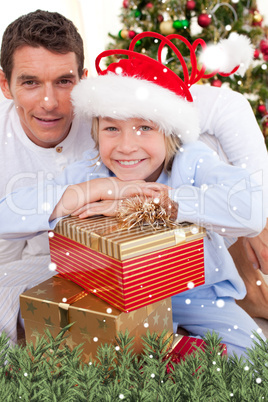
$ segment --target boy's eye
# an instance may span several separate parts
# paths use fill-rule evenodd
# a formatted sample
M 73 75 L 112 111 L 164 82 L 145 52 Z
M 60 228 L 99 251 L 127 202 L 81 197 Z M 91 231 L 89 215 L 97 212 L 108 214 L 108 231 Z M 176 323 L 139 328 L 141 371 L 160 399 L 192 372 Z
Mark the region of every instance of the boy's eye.
M 105 128 L 105 130 L 110 131 L 117 131 L 117 128 L 112 126 Z
M 148 126 L 144 125 L 140 127 L 139 130 L 142 131 L 148 131 L 152 130 L 152 128 Z

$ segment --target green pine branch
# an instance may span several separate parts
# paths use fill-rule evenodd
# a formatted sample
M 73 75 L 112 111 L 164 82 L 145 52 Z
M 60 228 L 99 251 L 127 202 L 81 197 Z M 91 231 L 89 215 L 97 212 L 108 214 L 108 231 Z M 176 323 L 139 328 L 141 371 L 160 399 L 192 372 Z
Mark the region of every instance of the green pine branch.
M 82 344 L 72 350 L 65 343 L 68 326 L 54 339 L 48 331 L 43 338 L 38 339 L 36 345 L 29 343 L 24 347 L 9 346 L 7 338 L 3 333 L 0 337 L 0 402 L 27 401 L 69 402 L 106 401 L 152 402 L 156 401 L 177 402 L 184 401 L 247 402 L 268 400 L 268 341 L 263 341 L 258 334 L 254 332 L 254 347 L 247 352 L 247 358 L 239 358 L 234 355 L 227 357 L 222 355 L 221 339 L 214 333 L 207 333 L 204 339 L 207 346 L 203 349 L 197 347 L 195 352 L 187 356 L 178 363 L 171 362 L 171 355 L 168 354 L 170 342 L 165 332 L 159 335 L 149 332 L 142 338 L 144 346 L 143 352 L 138 355 L 133 352 L 134 339 L 129 337 L 128 333 L 118 333 L 114 343 L 99 346 L 95 361 L 85 365 L 81 360 Z

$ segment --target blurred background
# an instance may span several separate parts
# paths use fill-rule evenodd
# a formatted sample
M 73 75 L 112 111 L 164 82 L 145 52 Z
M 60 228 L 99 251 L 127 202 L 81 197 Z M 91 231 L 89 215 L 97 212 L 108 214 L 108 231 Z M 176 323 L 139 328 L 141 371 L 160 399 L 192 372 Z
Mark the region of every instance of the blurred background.
M 37 9 L 60 12 L 74 22 L 84 40 L 86 60 L 85 64 L 91 75 L 95 74 L 94 62 L 97 55 L 106 48 L 128 48 L 130 41 L 137 33 L 147 30 L 157 31 L 165 35 L 176 32 L 183 35 L 191 41 L 200 36 L 208 42 L 212 42 L 227 37 L 233 31 L 247 35 L 251 40 L 255 48 L 254 62 L 252 67 L 242 80 L 238 75 L 225 79 L 220 76 L 203 83 L 215 86 L 228 86 L 244 94 L 250 102 L 268 144 L 268 0 L 211 0 L 85 0 L 27 0 L 23 2 L 16 0 L 9 0 L 0 16 L 0 39 L 7 25 L 21 15 Z M 140 51 L 154 57 L 156 53 L 157 46 L 151 40 L 137 46 Z M 176 73 L 180 74 L 178 62 L 171 55 L 167 55 L 168 64 Z M 4 97 L 0 93 L 0 100 Z
M 21 15 L 37 9 L 41 9 L 51 11 L 56 11 L 61 13 L 74 22 L 83 38 L 85 42 L 86 58 L 87 67 L 94 73 L 94 61 L 96 56 L 107 46 L 110 41 L 108 33 L 116 35 L 123 27 L 119 16 L 124 8 L 123 4 L 128 4 L 122 0 L 56 0 L 27 0 L 23 1 L 17 0 L 9 0 L 5 5 L 5 10 L 2 10 L 0 16 L 0 39 L 4 30 L 8 24 Z M 264 19 L 264 23 L 268 25 L 268 0 L 257 0 L 258 10 Z M 219 1 L 201 1 L 201 3 L 215 4 Z M 138 5 L 143 1 L 131 1 L 129 2 Z M 185 3 L 185 0 L 178 0 L 172 3 Z M 158 2 L 152 0 L 152 4 Z M 229 1 L 233 5 L 236 3 Z M 166 1 L 164 4 L 169 3 Z

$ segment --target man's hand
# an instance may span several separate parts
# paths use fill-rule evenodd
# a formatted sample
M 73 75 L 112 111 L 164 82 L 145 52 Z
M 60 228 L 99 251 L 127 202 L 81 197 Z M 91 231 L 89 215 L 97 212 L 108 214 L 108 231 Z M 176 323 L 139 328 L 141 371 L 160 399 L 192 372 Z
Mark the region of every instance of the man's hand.
M 251 238 L 244 238 L 243 240 L 247 255 L 249 260 L 253 265 L 254 269 L 260 269 L 264 274 L 268 274 L 268 218 L 266 224 L 266 225 L 262 232 L 258 236 Z

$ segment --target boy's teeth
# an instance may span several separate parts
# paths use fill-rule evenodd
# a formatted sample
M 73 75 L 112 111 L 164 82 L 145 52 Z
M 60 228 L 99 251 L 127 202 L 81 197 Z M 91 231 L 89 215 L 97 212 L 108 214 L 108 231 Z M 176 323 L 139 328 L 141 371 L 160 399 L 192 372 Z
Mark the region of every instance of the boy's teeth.
M 133 160 L 131 161 L 119 161 L 120 164 L 127 165 L 133 165 L 139 162 L 141 160 Z

